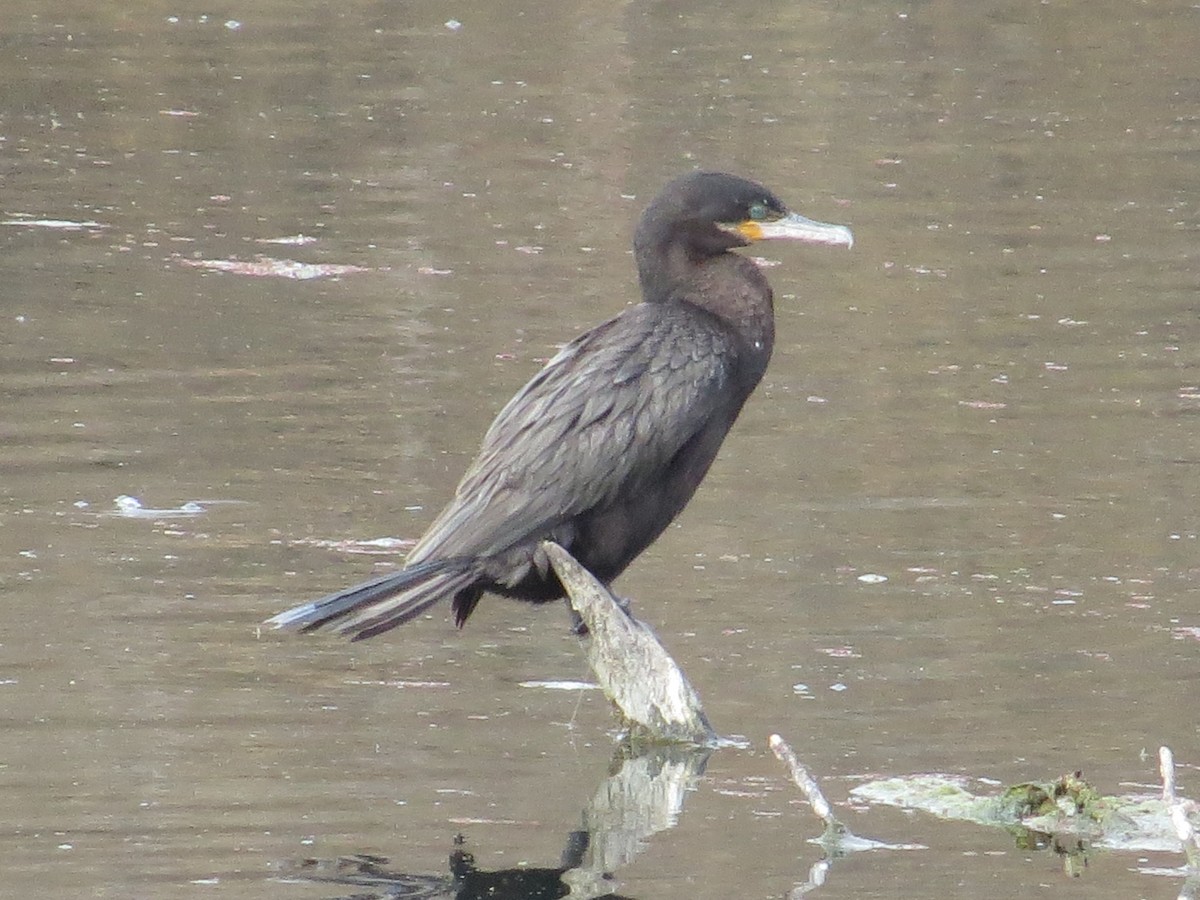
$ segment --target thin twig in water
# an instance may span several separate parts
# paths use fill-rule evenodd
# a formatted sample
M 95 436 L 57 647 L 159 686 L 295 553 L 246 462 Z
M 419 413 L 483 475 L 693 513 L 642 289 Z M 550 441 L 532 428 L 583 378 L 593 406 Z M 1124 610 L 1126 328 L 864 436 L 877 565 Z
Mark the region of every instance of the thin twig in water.
M 845 827 L 834 815 L 830 804 L 823 794 L 816 780 L 799 760 L 792 749 L 780 735 L 774 734 L 769 737 L 769 747 L 779 760 L 787 767 L 794 782 L 802 791 L 816 814 L 825 824 L 828 831 L 845 832 Z
M 1159 750 L 1160 772 L 1163 783 L 1163 789 L 1162 800 L 1167 803 L 1173 803 L 1176 799 L 1176 791 L 1175 770 L 1172 751 L 1166 746 L 1161 746 Z
M 1163 782 L 1163 801 L 1168 804 L 1169 814 L 1177 835 L 1183 846 L 1188 868 L 1194 873 L 1200 872 L 1200 834 L 1193 823 L 1193 816 L 1200 816 L 1200 805 L 1195 801 L 1177 797 L 1175 771 L 1172 751 L 1166 745 L 1159 748 L 1160 771 Z

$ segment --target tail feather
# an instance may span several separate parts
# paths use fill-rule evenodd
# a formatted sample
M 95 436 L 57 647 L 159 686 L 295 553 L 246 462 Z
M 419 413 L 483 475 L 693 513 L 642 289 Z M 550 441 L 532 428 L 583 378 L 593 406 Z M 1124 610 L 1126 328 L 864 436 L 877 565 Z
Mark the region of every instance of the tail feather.
M 464 589 L 472 586 L 477 579 L 467 560 L 451 559 L 428 561 L 381 576 L 284 611 L 267 620 L 264 624 L 274 628 L 308 632 L 325 627 L 333 627 L 339 634 L 352 636 L 357 640 L 380 633 L 415 618 L 441 600 L 451 598 Z

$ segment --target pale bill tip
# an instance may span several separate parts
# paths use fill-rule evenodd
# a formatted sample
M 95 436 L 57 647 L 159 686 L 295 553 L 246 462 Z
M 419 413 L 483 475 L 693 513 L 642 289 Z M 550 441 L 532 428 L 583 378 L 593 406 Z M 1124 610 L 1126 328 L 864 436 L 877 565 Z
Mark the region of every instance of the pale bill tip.
M 762 237 L 766 239 L 775 238 L 797 240 L 808 243 L 852 247 L 854 241 L 852 231 L 846 226 L 821 222 L 809 219 L 796 213 L 791 213 L 773 222 L 761 223 Z

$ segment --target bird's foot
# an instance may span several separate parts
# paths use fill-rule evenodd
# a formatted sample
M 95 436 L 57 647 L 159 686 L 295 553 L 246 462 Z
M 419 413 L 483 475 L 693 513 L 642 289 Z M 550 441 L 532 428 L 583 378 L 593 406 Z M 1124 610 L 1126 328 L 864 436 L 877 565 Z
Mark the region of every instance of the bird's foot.
M 571 618 L 571 627 L 572 633 L 579 637 L 583 637 L 589 635 L 589 630 L 586 624 L 567 598 L 564 602 L 566 603 L 568 612 Z
M 571 620 L 572 631 L 576 636 L 583 637 L 589 635 L 589 629 L 579 614 L 571 604 L 569 599 L 565 600 Z M 629 598 L 612 595 L 619 609 L 628 616 L 632 618 L 631 605 L 631 601 Z

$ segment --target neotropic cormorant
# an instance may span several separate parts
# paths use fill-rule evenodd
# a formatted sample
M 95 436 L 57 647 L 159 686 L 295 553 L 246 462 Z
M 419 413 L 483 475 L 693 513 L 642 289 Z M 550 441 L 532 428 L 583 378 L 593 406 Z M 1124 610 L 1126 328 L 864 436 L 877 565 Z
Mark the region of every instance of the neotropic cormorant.
M 368 638 L 410 620 L 447 598 L 461 628 L 485 591 L 539 603 L 564 596 L 563 589 L 538 546 L 547 538 L 562 545 L 601 582 L 608 584 L 665 529 L 692 497 L 744 403 L 765 373 L 774 340 L 773 294 L 765 276 L 753 262 L 729 250 L 758 240 L 778 238 L 849 247 L 853 239 L 848 228 L 811 221 L 789 211 L 778 197 L 759 184 L 726 173 L 694 172 L 672 180 L 648 206 L 637 228 L 633 245 L 644 300 L 571 341 L 507 403 L 484 436 L 481 450 L 456 489 L 455 495 L 409 555 L 405 567 L 276 615 L 265 624 L 308 631 L 327 625 L 356 639 Z

